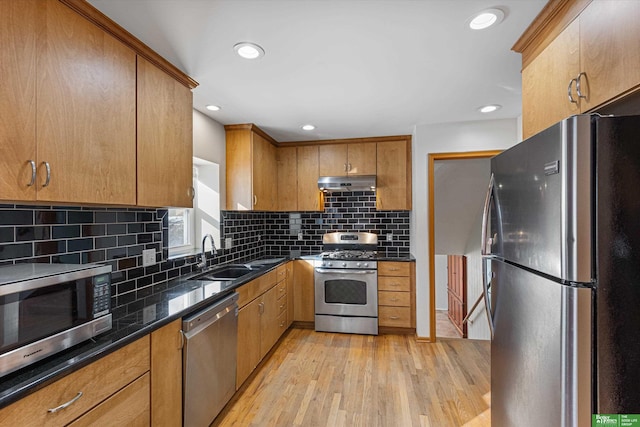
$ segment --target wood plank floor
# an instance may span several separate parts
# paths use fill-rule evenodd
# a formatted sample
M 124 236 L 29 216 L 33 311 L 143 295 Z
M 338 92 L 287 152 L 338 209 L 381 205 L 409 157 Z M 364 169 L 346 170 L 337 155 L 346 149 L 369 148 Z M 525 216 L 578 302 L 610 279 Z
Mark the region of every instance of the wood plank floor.
M 458 339 L 440 339 L 435 343 L 417 343 L 414 336 L 406 335 L 392 335 L 370 336 L 324 333 L 303 329 L 291 329 L 285 335 L 277 347 L 254 375 L 233 398 L 214 422 L 213 426 L 379 426 L 383 427 L 428 426 L 432 427 L 461 426 L 489 426 L 490 356 L 490 342 Z

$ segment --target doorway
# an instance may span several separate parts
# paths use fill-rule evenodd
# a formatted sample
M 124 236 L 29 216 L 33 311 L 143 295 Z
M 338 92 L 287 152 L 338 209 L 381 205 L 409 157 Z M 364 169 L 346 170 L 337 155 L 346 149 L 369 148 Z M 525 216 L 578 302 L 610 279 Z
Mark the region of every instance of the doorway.
M 481 293 L 480 231 L 481 211 L 490 171 L 489 159 L 502 151 L 481 151 L 460 153 L 432 153 L 428 155 L 428 183 L 429 275 L 430 315 L 430 341 L 432 342 L 441 337 L 437 331 L 438 320 L 446 327 L 445 321 L 453 315 L 461 326 L 462 311 L 470 308 Z M 455 286 L 449 282 L 450 275 L 446 268 L 453 258 L 459 261 L 463 258 L 465 263 L 469 262 L 467 275 L 469 282 L 465 288 L 465 296 L 460 292 L 451 293 Z M 467 331 L 469 338 L 484 338 L 480 323 L 481 305 L 469 320 Z M 436 310 L 443 308 L 443 304 L 447 306 L 444 312 Z M 449 303 L 453 303 L 450 314 Z M 457 337 L 463 337 L 460 332 Z M 486 171 L 485 178 L 482 171 Z M 439 289 L 438 296 L 435 289 Z M 451 333 L 446 333 L 447 338 Z

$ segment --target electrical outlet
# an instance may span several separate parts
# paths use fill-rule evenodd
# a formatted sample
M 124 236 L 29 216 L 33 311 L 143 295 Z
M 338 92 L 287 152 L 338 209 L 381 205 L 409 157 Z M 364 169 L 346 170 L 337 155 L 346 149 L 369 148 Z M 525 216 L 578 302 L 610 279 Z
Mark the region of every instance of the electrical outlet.
M 304 240 L 304 237 L 302 232 L 299 232 L 298 235 L 298 239 L 299 241 Z
M 393 239 L 393 235 L 392 233 L 388 233 L 386 237 L 387 241 L 392 241 Z
M 143 267 L 155 265 L 156 263 L 156 253 L 155 249 L 148 249 L 142 251 L 143 261 Z
M 224 241 L 224 245 L 225 249 L 229 249 L 232 248 L 232 238 L 230 237 L 226 237 Z

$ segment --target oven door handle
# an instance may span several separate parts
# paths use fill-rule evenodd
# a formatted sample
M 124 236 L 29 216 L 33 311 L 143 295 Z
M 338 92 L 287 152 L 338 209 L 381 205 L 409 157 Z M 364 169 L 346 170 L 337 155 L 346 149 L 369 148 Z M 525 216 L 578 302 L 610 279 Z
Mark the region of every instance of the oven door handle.
M 319 273 L 330 274 L 361 274 L 359 275 L 366 274 L 376 274 L 377 270 L 359 270 L 337 269 L 327 269 L 315 268 L 315 271 Z

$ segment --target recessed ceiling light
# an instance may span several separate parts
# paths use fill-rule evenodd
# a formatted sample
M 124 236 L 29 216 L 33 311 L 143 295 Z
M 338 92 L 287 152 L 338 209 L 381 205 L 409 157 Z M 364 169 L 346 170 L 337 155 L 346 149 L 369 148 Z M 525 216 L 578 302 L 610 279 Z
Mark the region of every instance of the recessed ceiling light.
M 205 109 L 212 111 L 217 111 L 221 110 L 221 107 L 216 105 L 206 105 Z
M 311 124 L 306 124 L 302 126 L 302 129 L 306 131 L 310 131 L 315 129 L 315 126 Z
M 264 56 L 265 52 L 263 48 L 256 44 L 248 42 L 241 42 L 234 45 L 234 49 L 238 55 L 246 59 L 257 59 L 260 57 Z
M 494 112 L 501 108 L 501 106 L 496 104 L 492 104 L 494 105 L 487 105 L 479 108 L 479 111 L 482 113 L 489 113 Z
M 500 23 L 504 18 L 504 13 L 502 10 L 493 8 L 495 9 L 488 9 L 484 10 L 472 17 L 469 22 L 469 26 L 471 29 L 478 30 L 489 28 L 489 27 Z

